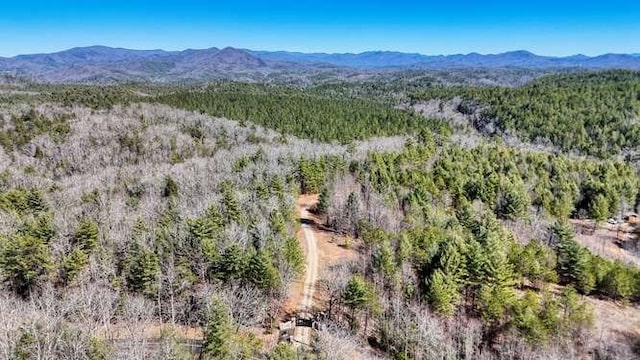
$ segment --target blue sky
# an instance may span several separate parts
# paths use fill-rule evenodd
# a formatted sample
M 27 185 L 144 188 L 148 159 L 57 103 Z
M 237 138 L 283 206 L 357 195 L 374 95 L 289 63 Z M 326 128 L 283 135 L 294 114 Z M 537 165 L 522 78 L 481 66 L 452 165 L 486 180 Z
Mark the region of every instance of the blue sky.
M 640 52 L 640 2 L 634 0 L 582 1 L 543 0 L 537 1 L 499 0 L 411 1 L 270 1 L 236 0 L 214 1 L 91 1 L 17 1 L 5 0 L 0 7 L 0 56 L 13 56 L 18 54 L 56 51 L 78 46 L 102 45 L 141 49 L 161 48 L 169 50 L 231 46 L 259 50 L 282 50 L 312 52 L 358 52 L 370 50 L 394 50 L 434 55 L 472 52 L 491 53 L 524 49 L 543 55 L 569 55 L 579 53 L 594 55 L 610 52 Z

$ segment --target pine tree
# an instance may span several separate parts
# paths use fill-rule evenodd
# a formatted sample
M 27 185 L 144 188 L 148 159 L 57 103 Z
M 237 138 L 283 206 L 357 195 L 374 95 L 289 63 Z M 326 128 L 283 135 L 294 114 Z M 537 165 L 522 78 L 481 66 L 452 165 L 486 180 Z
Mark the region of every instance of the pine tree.
M 331 200 L 329 190 L 327 187 L 324 187 L 318 198 L 317 211 L 320 214 L 326 214 L 331 204 Z
M 482 318 L 494 327 L 499 326 L 505 319 L 516 299 L 515 294 L 512 288 L 508 287 L 499 286 L 491 284 L 484 284 L 480 289 L 478 303 Z
M 304 270 L 305 266 L 305 257 L 303 251 L 296 237 L 287 237 L 285 241 L 284 247 L 284 251 L 285 259 L 287 262 L 296 273 L 300 273 Z
M 281 213 L 277 210 L 275 210 L 271 213 L 270 218 L 270 227 L 273 233 L 277 235 L 285 235 L 286 233 L 286 227 L 285 220 Z
M 285 192 L 285 186 L 281 178 L 277 176 L 274 176 L 271 180 L 269 184 L 269 190 L 270 190 L 272 194 L 276 195 L 279 199 L 283 199 Z
M 521 249 L 516 259 L 516 269 L 520 275 L 537 285 L 544 281 L 551 282 L 557 282 L 557 275 L 555 271 L 556 267 L 556 261 L 555 256 L 549 248 L 544 245 L 538 240 L 534 239 Z
M 147 225 L 142 218 L 138 217 L 135 222 L 132 231 L 132 238 L 135 240 L 140 240 L 149 230 L 148 226 Z
M 226 281 L 230 279 L 244 277 L 245 272 L 247 269 L 247 258 L 244 251 L 237 245 L 235 244 L 224 250 L 217 263 L 213 267 L 214 274 L 213 276 Z
M 466 259 L 464 255 L 465 251 L 465 247 L 462 239 L 454 235 L 452 235 L 442 243 L 441 243 L 439 251 L 434 260 L 435 265 L 446 274 L 451 276 L 454 281 L 461 283 L 463 279 L 467 277 Z
M 271 257 L 264 251 L 258 251 L 249 261 L 245 277 L 253 284 L 262 289 L 273 289 L 280 285 L 280 275 L 277 269 L 273 264 Z
M 531 344 L 537 344 L 544 341 L 549 336 L 548 330 L 539 315 L 541 308 L 540 300 L 537 294 L 532 291 L 527 291 L 524 297 L 523 297 L 517 301 L 514 307 L 514 311 L 513 322 L 516 327 Z
M 625 266 L 619 261 L 615 261 L 607 273 L 599 287 L 599 290 L 605 293 L 612 298 L 617 299 L 628 300 L 633 294 L 635 290 L 635 279 L 633 270 Z
M 516 186 L 509 183 L 498 194 L 496 202 L 496 213 L 500 218 L 505 219 L 515 220 L 524 216 L 527 212 L 530 201 L 523 186 Z
M 99 230 L 97 224 L 91 220 L 87 219 L 82 219 L 79 223 L 75 234 L 73 239 L 73 243 L 78 246 L 83 250 L 87 252 L 91 252 L 97 246 L 99 234 Z
M 460 301 L 460 287 L 453 275 L 446 274 L 438 268 L 427 281 L 428 290 L 427 291 L 427 297 L 431 305 L 439 312 L 445 315 L 451 315 L 455 312 L 456 308 Z
M 80 273 L 89 262 L 89 258 L 87 254 L 81 249 L 76 247 L 63 258 L 61 272 L 62 270 L 62 278 L 64 283 L 67 284 L 73 282 Z
M 25 297 L 33 290 L 43 283 L 49 276 L 54 267 L 49 250 L 43 239 L 34 237 L 29 235 L 18 235 L 8 239 L 2 240 L 2 246 L 0 260 L 0 267 L 4 276 L 4 280 L 9 286 L 14 291 L 21 296 Z
M 244 224 L 244 218 L 241 206 L 236 199 L 233 193 L 233 188 L 231 184 L 226 182 L 222 185 L 221 189 L 223 196 L 223 216 L 227 223 L 235 222 L 240 224 Z
M 487 243 L 484 249 L 486 262 L 484 267 L 486 276 L 485 283 L 494 285 L 503 288 L 507 288 L 512 286 L 515 284 L 516 280 L 515 272 L 509 258 L 509 246 L 508 242 L 499 238 L 497 234 L 491 238 Z
M 34 189 L 27 192 L 26 197 L 26 204 L 29 210 L 34 213 L 38 213 L 46 211 L 48 208 L 46 201 L 42 192 L 40 189 Z
M 371 300 L 372 294 L 368 284 L 366 282 L 362 277 L 358 275 L 354 275 L 348 282 L 343 294 L 343 298 L 346 305 L 352 309 L 362 308 Z
M 396 266 L 394 257 L 390 245 L 388 241 L 383 241 L 378 247 L 377 251 L 374 253 L 373 262 L 374 267 L 379 271 L 385 276 L 389 277 L 393 275 L 396 270 Z
M 572 236 L 568 237 L 566 236 L 560 239 L 560 243 L 558 243 L 557 250 L 558 261 L 557 262 L 557 270 L 560 281 L 564 284 L 574 285 L 584 293 L 589 293 L 595 285 L 595 279 L 593 275 L 589 270 L 590 255 Z
M 590 201 L 588 205 L 588 210 L 590 217 L 596 221 L 596 226 L 606 220 L 610 213 L 610 206 L 609 202 L 605 196 L 601 194 L 599 194 Z
M 19 230 L 20 234 L 31 236 L 42 240 L 47 243 L 56 235 L 56 231 L 55 226 L 53 222 L 53 214 L 49 213 L 45 213 L 37 216 L 34 220 L 26 222 L 22 226 Z
M 561 221 L 552 225 L 549 229 L 549 239 L 547 243 L 550 247 L 557 247 L 561 243 L 569 240 L 573 238 L 574 234 L 572 229 L 569 224 Z
M 201 242 L 206 239 L 210 240 L 215 239 L 218 229 L 216 229 L 215 225 L 207 219 L 203 217 L 199 217 L 201 218 L 189 219 L 186 222 L 189 233 L 196 239 Z
M 128 271 L 126 275 L 129 289 L 136 292 L 140 292 L 148 296 L 154 296 L 156 292 L 157 280 L 160 273 L 160 263 L 157 255 L 152 251 L 145 248 L 138 244 L 135 244 L 128 255 L 129 259 L 127 259 L 128 265 Z
M 32 333 L 28 331 L 22 330 L 17 342 L 13 351 L 13 358 L 17 360 L 28 360 L 32 359 L 36 356 L 38 343 L 37 339 Z
M 206 358 L 214 360 L 229 360 L 233 359 L 232 346 L 232 327 L 231 318 L 226 304 L 219 296 L 214 295 L 211 300 L 210 307 L 204 333 L 202 353 Z
M 571 287 L 566 287 L 561 294 L 560 299 L 560 304 L 562 307 L 561 315 L 562 319 L 562 325 L 565 331 L 572 332 L 593 326 L 593 310 L 585 303 L 580 301 L 579 296 L 576 291 L 576 290 Z
M 472 290 L 478 290 L 480 285 L 486 281 L 487 275 L 487 267 L 488 259 L 480 243 L 474 239 L 470 239 L 467 246 L 466 260 L 468 277 L 467 280 L 467 284 L 470 285 Z

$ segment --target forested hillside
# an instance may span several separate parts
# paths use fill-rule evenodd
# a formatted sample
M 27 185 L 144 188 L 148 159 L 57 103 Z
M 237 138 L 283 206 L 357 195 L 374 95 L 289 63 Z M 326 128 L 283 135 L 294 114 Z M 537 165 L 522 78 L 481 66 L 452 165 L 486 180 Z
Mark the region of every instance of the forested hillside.
M 634 154 L 640 142 L 640 127 L 638 123 L 640 104 L 640 74 L 636 72 L 612 71 L 608 72 L 549 76 L 538 79 L 521 87 L 512 88 L 498 87 L 454 87 L 446 88 L 438 87 L 425 89 L 415 92 L 412 97 L 414 102 L 427 99 L 460 97 L 466 100 L 459 110 L 463 112 L 482 111 L 482 119 L 475 125 L 480 129 L 486 129 L 488 125 L 495 125 L 495 131 L 516 135 L 531 142 L 540 142 L 554 145 L 566 151 L 571 151 L 604 157 L 619 154 Z
M 379 136 L 386 136 L 416 133 L 424 129 L 446 130 L 446 125 L 439 121 L 426 119 L 414 113 L 400 110 L 376 101 L 353 98 L 333 97 L 312 94 L 308 92 L 288 87 L 241 84 L 224 84 L 223 86 L 206 89 L 202 91 L 193 91 L 173 93 L 158 97 L 156 101 L 185 109 L 204 112 L 214 116 L 221 116 L 243 121 L 249 121 L 285 133 L 313 140 L 324 142 L 339 141 L 344 143 Z
M 0 315 L 0 357 L 11 359 L 423 359 L 631 359 L 638 358 L 640 310 L 639 225 L 622 219 L 640 206 L 640 180 L 634 158 L 640 137 L 637 121 L 640 89 L 639 73 L 620 71 L 555 75 L 532 80 L 530 72 L 504 71 L 520 80 L 519 87 L 477 86 L 459 86 L 461 73 L 450 74 L 458 86 L 446 86 L 441 73 L 436 78 L 420 72 L 301 86 L 220 82 L 200 87 L 141 85 L 105 86 L 14 84 L 0 86 Z M 319 243 L 349 257 L 323 252 L 313 301 L 314 328 L 310 346 L 286 342 L 278 327 L 289 320 L 300 282 L 308 277 L 306 232 L 315 234 Z M 308 219 L 296 211 L 302 198 L 318 198 Z M 605 233 L 594 248 L 584 237 Z M 428 111 L 419 111 L 418 105 L 435 100 Z M 609 319 L 602 307 L 616 311 Z M 516 146 L 503 139 L 518 138 Z
M 592 307 L 584 295 L 634 303 L 640 300 L 640 268 L 592 254 L 577 241 L 568 219 L 581 213 L 599 223 L 636 200 L 638 191 L 637 170 L 623 163 L 580 161 L 562 156 L 522 151 L 493 146 L 482 146 L 472 149 L 437 144 L 431 139 L 423 139 L 420 143 L 410 144 L 401 152 L 371 153 L 365 161 L 352 163 L 344 172 L 360 185 L 350 192 L 344 188 L 344 175 L 336 176 L 329 170 L 323 194 L 327 226 L 361 239 L 364 265 L 354 264 L 349 270 L 352 279 L 338 284 L 327 283 L 331 293 L 350 293 L 357 286 L 365 297 L 353 305 L 348 298 L 333 307 L 335 320 L 373 337 L 380 348 L 399 359 L 462 358 L 489 358 L 512 351 L 534 357 L 551 358 L 577 356 L 588 348 L 602 356 L 607 352 L 590 331 L 595 319 Z M 632 355 L 620 346 L 611 356 L 625 358 Z M 440 315 L 421 316 L 429 309 Z
M 294 168 L 300 156 L 345 151 L 339 147 L 316 146 L 257 128 L 243 128 L 234 123 L 154 105 L 137 105 L 97 111 L 82 107 L 65 108 L 58 105 L 40 105 L 28 109 L 5 107 L 2 160 L 0 267 L 5 286 L 0 301 L 3 321 L 0 351 L 5 358 L 149 358 L 184 358 L 191 350 L 179 337 L 183 328 L 206 328 L 210 312 L 231 310 L 233 320 L 228 319 L 229 332 L 234 334 L 229 356 L 262 351 L 259 340 L 239 330 L 259 326 L 278 317 L 290 281 L 303 270 L 303 255 L 293 232 L 297 222 L 292 206 L 297 189 Z M 153 325 L 160 329 L 162 324 L 170 326 L 155 346 L 146 346 L 145 331 Z M 203 346 L 215 349 L 216 345 L 206 340 Z

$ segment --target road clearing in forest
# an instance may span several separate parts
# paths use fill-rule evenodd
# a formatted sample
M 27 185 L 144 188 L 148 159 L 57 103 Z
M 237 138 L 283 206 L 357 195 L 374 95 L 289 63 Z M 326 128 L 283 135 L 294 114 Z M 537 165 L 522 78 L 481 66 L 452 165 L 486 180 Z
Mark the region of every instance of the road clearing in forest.
M 308 209 L 314 204 L 300 204 L 300 200 L 298 206 L 300 214 L 300 219 L 303 237 L 306 253 L 306 261 L 304 282 L 302 288 L 302 298 L 297 308 L 298 315 L 303 314 L 310 317 L 314 313 L 313 308 L 314 301 L 313 301 L 316 285 L 318 270 L 318 263 L 317 242 L 311 225 L 313 222 Z M 294 341 L 299 344 L 311 345 L 311 328 L 307 327 L 296 327 L 294 334 Z
M 306 255 L 305 268 L 305 274 L 294 283 L 289 293 L 288 299 L 284 305 L 283 311 L 284 315 L 282 320 L 287 321 L 302 314 L 312 316 L 319 310 L 325 309 L 325 300 L 322 293 L 316 285 L 324 269 L 337 264 L 351 261 L 357 254 L 355 250 L 344 247 L 344 240 L 342 236 L 325 229 L 320 225 L 325 221 L 322 217 L 309 211 L 318 203 L 319 194 L 306 194 L 300 196 L 296 204 L 296 209 L 300 219 L 301 227 L 296 235 Z M 298 344 L 310 344 L 313 329 L 306 327 L 298 327 L 295 331 L 293 340 Z

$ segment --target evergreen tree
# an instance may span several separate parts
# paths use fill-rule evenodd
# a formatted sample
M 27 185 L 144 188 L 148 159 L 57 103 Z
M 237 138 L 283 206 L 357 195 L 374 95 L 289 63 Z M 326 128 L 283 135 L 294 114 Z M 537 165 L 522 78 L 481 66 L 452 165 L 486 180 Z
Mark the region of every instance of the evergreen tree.
M 277 269 L 273 264 L 271 257 L 264 251 L 258 251 L 249 261 L 245 275 L 246 279 L 261 289 L 273 289 L 280 285 L 280 275 Z
M 385 276 L 389 277 L 393 275 L 396 270 L 396 266 L 395 261 L 392 250 L 388 241 L 383 241 L 378 247 L 374 254 L 373 260 L 373 264 L 375 268 L 379 271 Z
M 527 212 L 530 201 L 526 192 L 522 187 L 517 187 L 514 185 L 509 184 L 497 195 L 496 206 L 496 215 L 503 219 L 515 220 L 524 216 Z
M 235 222 L 240 224 L 244 223 L 244 218 L 241 206 L 236 199 L 233 193 L 233 187 L 230 183 L 226 182 L 222 185 L 221 189 L 223 196 L 223 216 L 227 223 Z
M 606 220 L 610 213 L 610 206 L 609 202 L 605 196 L 601 194 L 599 194 L 590 201 L 588 205 L 588 209 L 590 217 L 596 221 L 596 226 Z
M 320 214 L 326 214 L 330 206 L 331 202 L 330 193 L 329 194 L 329 189 L 325 186 L 320 194 L 318 200 L 317 208 L 317 212 Z
M 560 301 L 562 308 L 561 316 L 563 320 L 562 324 L 567 332 L 572 333 L 592 326 L 594 321 L 592 309 L 585 303 L 580 301 L 579 296 L 576 291 L 576 290 L 571 287 L 566 287 L 561 294 Z
M 304 270 L 305 266 L 305 257 L 301 247 L 298 241 L 295 237 L 287 237 L 285 241 L 284 248 L 284 252 L 285 258 L 287 262 L 296 273 L 300 273 Z
M 541 309 L 540 308 L 541 305 L 540 300 L 536 293 L 528 290 L 523 298 L 516 302 L 514 309 L 513 323 L 516 327 L 525 337 L 531 344 L 538 344 L 546 339 L 549 335 L 548 330 L 540 316 Z
M 160 263 L 157 255 L 152 251 L 143 247 L 136 243 L 128 256 L 128 270 L 126 275 L 127 283 L 129 289 L 136 292 L 140 292 L 148 296 L 155 296 L 158 276 L 160 275 Z
M 73 238 L 73 243 L 78 246 L 83 250 L 87 252 L 91 252 L 97 246 L 99 234 L 99 230 L 97 224 L 91 220 L 87 219 L 82 219 L 79 223 L 75 234 Z
M 634 293 L 636 284 L 635 283 L 634 272 L 630 269 L 626 267 L 619 261 L 615 261 L 602 281 L 598 289 L 614 299 L 628 300 Z
M 277 235 L 285 235 L 286 233 L 286 227 L 285 220 L 281 213 L 279 211 L 275 210 L 271 213 L 270 218 L 270 227 L 273 233 Z
M 43 283 L 49 276 L 54 267 L 49 250 L 43 239 L 34 237 L 29 235 L 17 235 L 9 239 L 3 239 L 1 245 L 0 268 L 5 281 L 11 289 L 21 296 L 25 297 L 33 290 Z
M 17 342 L 16 343 L 13 352 L 13 358 L 17 360 L 28 360 L 33 359 L 36 355 L 37 348 L 38 342 L 36 338 L 31 332 L 22 330 Z
M 482 318 L 486 321 L 493 327 L 497 327 L 504 322 L 507 316 L 511 310 L 516 298 L 513 289 L 508 287 L 499 286 L 492 284 L 485 284 L 480 288 L 478 303 Z
M 556 247 L 563 242 L 568 241 L 572 239 L 574 235 L 573 230 L 569 224 L 563 221 L 559 221 L 552 225 L 549 229 L 549 236 L 548 245 L 551 247 Z
M 549 248 L 544 245 L 538 240 L 534 239 L 521 249 L 516 259 L 516 269 L 520 275 L 526 278 L 535 285 L 539 285 L 543 282 L 557 282 L 556 267 L 556 261 L 555 256 Z
M 231 318 L 226 303 L 218 296 L 214 295 L 211 300 L 210 307 L 204 331 L 204 335 L 202 353 L 207 359 L 218 360 L 233 360 L 232 345 L 232 327 Z
M 29 210 L 33 213 L 38 213 L 45 212 L 48 208 L 46 201 L 42 192 L 40 189 L 33 189 L 26 193 L 26 205 Z
M 242 278 L 247 270 L 247 257 L 242 248 L 235 244 L 224 250 L 217 263 L 213 265 L 214 277 L 216 277 L 225 280 L 225 281 L 234 278 Z
M 446 315 L 451 315 L 455 312 L 456 308 L 459 303 L 461 298 L 460 294 L 459 285 L 454 277 L 445 273 L 438 268 L 427 281 L 428 288 L 427 293 L 427 297 L 431 305 L 439 312 Z
M 571 236 L 567 236 L 560 239 L 560 242 L 557 247 L 557 254 L 558 258 L 557 265 L 557 270 L 560 281 L 564 284 L 574 285 L 583 292 L 588 293 L 592 290 L 595 285 L 595 279 L 589 270 L 589 255 L 583 247 Z
M 49 213 L 39 215 L 33 220 L 25 222 L 19 230 L 19 233 L 40 239 L 45 243 L 49 243 L 52 238 L 56 235 L 56 231 L 55 226 L 53 222 L 53 214 Z
M 89 258 L 87 254 L 82 250 L 76 247 L 64 257 L 62 261 L 62 265 L 61 269 L 63 282 L 66 284 L 72 283 L 89 262 Z
M 372 293 L 369 286 L 366 282 L 362 277 L 358 275 L 354 275 L 348 282 L 343 294 L 344 303 L 353 310 L 364 307 L 371 299 Z

